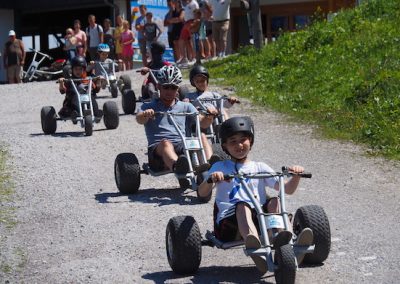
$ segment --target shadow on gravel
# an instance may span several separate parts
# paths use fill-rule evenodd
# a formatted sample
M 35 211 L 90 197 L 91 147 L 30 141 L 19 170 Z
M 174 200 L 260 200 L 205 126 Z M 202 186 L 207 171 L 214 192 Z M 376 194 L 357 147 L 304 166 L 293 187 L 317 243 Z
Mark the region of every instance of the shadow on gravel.
M 200 267 L 198 272 L 193 276 L 189 279 L 184 280 L 185 283 L 219 283 L 223 282 L 236 283 L 274 283 L 267 280 L 268 277 L 274 279 L 274 274 L 269 274 L 260 278 L 260 275 L 255 267 L 243 266 L 234 266 L 230 267 L 222 266 L 212 266 L 210 267 Z M 172 283 L 175 278 L 178 283 L 180 278 L 186 278 L 189 276 L 180 276 L 176 274 L 171 271 L 162 271 L 164 272 L 159 272 L 144 274 L 142 278 L 154 281 L 154 283 L 163 283 L 167 282 Z
M 42 133 L 31 133 L 30 135 L 31 137 L 42 136 L 48 136 L 64 138 L 71 137 L 81 137 L 85 136 L 84 132 L 82 131 L 78 131 L 74 132 L 60 132 L 53 134 L 49 135 Z
M 151 188 L 147 189 L 140 189 L 137 193 L 128 195 L 121 194 L 117 192 L 101 193 L 95 194 L 95 200 L 102 204 L 111 203 L 127 202 L 128 201 L 112 200 L 115 198 L 119 199 L 123 196 L 127 196 L 130 202 L 139 202 L 143 203 L 156 204 L 159 206 L 163 206 L 176 204 L 183 205 L 190 205 L 201 204 L 198 200 L 196 196 L 187 195 L 193 191 L 182 192 L 181 188 L 168 188 L 160 189 Z

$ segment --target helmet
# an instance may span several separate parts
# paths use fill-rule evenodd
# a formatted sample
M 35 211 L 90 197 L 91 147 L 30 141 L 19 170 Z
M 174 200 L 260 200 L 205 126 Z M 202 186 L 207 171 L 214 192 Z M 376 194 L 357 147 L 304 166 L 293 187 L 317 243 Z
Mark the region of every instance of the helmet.
M 195 65 L 190 72 L 189 79 L 190 77 L 190 82 L 192 86 L 196 87 L 193 80 L 195 76 L 200 74 L 206 77 L 208 83 L 209 77 L 209 73 L 207 69 L 204 66 L 200 65 Z
M 164 44 L 162 42 L 156 41 L 154 42 L 152 42 L 150 46 L 150 50 L 152 55 L 155 54 L 162 54 L 164 53 L 166 48 Z
M 77 67 L 77 66 L 85 68 L 87 67 L 87 63 L 84 57 L 81 56 L 78 56 L 74 57 L 71 61 L 71 67 L 74 68 L 72 67 Z
M 178 67 L 177 67 L 173 65 L 168 65 L 170 66 L 164 66 L 157 72 L 155 72 L 155 76 L 159 84 L 164 85 L 172 84 L 178 86 L 182 81 L 182 76 L 181 72 Z
M 108 44 L 102 43 L 98 45 L 97 50 L 99 52 L 110 52 L 110 48 Z
M 254 141 L 254 126 L 253 122 L 250 117 L 246 116 L 242 117 L 233 117 L 223 122 L 220 127 L 219 133 L 221 141 L 221 144 L 226 143 L 227 139 L 232 136 L 236 134 L 236 133 L 243 132 L 247 134 L 252 138 L 251 141 L 251 146 L 253 145 Z

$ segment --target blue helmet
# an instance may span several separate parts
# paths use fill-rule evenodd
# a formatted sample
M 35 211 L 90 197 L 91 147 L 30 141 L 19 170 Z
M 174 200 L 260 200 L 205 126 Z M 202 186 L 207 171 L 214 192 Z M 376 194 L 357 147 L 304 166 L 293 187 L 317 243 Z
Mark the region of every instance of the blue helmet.
M 99 52 L 110 52 L 110 48 L 108 44 L 102 43 L 98 45 L 97 50 Z

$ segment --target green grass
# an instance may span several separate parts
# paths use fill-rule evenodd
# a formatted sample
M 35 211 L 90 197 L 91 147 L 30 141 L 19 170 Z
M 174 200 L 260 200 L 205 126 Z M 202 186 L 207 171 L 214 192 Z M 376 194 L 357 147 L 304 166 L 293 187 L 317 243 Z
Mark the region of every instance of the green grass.
M 0 226 L 4 226 L 5 228 L 10 229 L 16 224 L 14 217 L 14 208 L 11 204 L 14 192 L 14 190 L 10 180 L 10 177 L 6 168 L 6 161 L 7 153 L 5 149 L 0 144 Z
M 302 31 L 284 34 L 274 43 L 268 45 L 260 51 L 250 48 L 242 48 L 238 55 L 219 61 L 214 61 L 207 63 L 212 78 L 222 78 L 221 84 L 234 86 L 240 96 L 251 98 L 255 102 L 291 115 L 295 118 L 319 125 L 326 137 L 350 140 L 367 145 L 371 153 L 383 155 L 389 158 L 400 160 L 400 0 L 371 0 L 356 8 L 342 11 L 330 22 L 324 20 L 315 22 L 308 28 Z

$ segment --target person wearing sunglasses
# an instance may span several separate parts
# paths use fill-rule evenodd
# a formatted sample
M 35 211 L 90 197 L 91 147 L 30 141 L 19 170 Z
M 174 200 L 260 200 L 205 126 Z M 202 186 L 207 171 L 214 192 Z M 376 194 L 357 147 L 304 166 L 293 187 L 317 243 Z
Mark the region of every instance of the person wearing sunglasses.
M 182 75 L 178 67 L 171 65 L 162 67 L 156 75 L 157 82 L 157 87 L 160 92 L 160 97 L 148 103 L 144 103 L 136 116 L 137 122 L 145 126 L 145 130 L 148 143 L 148 150 L 149 164 L 152 169 L 156 171 L 161 171 L 167 169 L 179 174 L 186 174 L 189 170 L 189 162 L 184 154 L 184 147 L 182 139 L 173 124 L 167 116 L 160 115 L 156 115 L 156 112 L 191 113 L 198 112 L 192 104 L 178 100 L 178 95 L 179 85 L 182 81 Z M 195 122 L 195 116 L 176 116 L 175 121 L 180 129 L 189 130 Z M 212 149 L 204 134 L 201 139 L 208 160 L 212 154 Z M 201 127 L 208 127 L 206 125 L 212 122 L 206 116 L 200 115 L 200 123 Z

